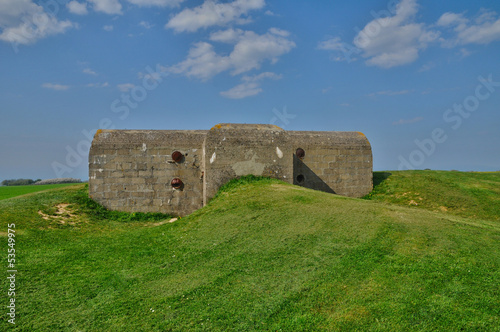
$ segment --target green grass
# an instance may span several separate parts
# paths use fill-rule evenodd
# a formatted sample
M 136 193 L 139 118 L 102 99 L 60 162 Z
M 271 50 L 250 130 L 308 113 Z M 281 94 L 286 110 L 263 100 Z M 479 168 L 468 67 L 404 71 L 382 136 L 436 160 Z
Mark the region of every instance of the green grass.
M 365 197 L 367 199 L 417 208 L 423 208 L 428 210 L 445 212 L 450 214 L 477 219 L 482 219 L 500 221 L 500 172 L 479 173 L 475 172 L 435 171 L 393 171 L 389 172 L 374 172 L 374 191 Z
M 6 199 L 18 196 L 45 190 L 75 185 L 73 184 L 51 184 L 49 185 L 34 185 L 12 186 L 0 186 L 0 200 Z
M 15 330 L 51 331 L 55 330 L 174 331 L 434 331 L 500 331 L 500 226 L 495 218 L 461 217 L 450 213 L 336 196 L 286 184 L 277 180 L 245 178 L 228 184 L 208 206 L 173 223 L 160 224 L 161 216 L 145 215 L 138 219 L 98 212 L 101 208 L 86 200 L 84 185 L 0 201 L 0 232 L 6 232 L 8 223 L 16 223 L 17 268 L 16 293 L 17 316 Z M 65 202 L 69 212 L 61 218 L 52 211 Z M 0 303 L 7 304 L 6 289 L 0 291 Z M 0 250 L 8 249 L 5 233 L 0 242 Z M 457 179 L 465 182 L 468 174 L 458 174 Z M 2 325 L 7 327 L 6 315 L 2 312 Z M 46 221 L 42 215 L 54 217 Z

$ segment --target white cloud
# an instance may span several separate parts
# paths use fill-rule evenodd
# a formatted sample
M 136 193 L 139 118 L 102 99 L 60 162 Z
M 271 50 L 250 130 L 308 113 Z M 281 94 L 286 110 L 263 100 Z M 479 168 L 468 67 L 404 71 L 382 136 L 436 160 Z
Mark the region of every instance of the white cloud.
M 282 79 L 282 75 L 271 72 L 264 72 L 257 75 L 251 76 L 246 76 L 246 75 L 242 77 L 242 80 L 248 82 L 256 82 L 260 81 L 264 79 L 268 79 L 277 80 Z
M 378 18 L 368 23 L 363 30 L 358 33 L 354 40 L 354 45 L 362 51 L 362 56 L 369 59 L 365 63 L 385 68 L 389 68 L 404 65 L 414 62 L 418 57 L 420 51 L 426 48 L 429 43 L 435 40 L 439 37 L 439 32 L 427 31 L 425 24 L 413 23 L 414 16 L 418 12 L 418 8 L 416 0 L 403 0 L 397 5 L 395 15 L 391 17 Z
M 495 18 L 497 15 L 498 14 L 494 11 L 482 8 L 481 8 L 477 16 L 474 20 L 478 25 L 482 24 L 486 22 L 490 22 L 496 20 Z
M 436 66 L 436 64 L 432 62 L 429 62 L 421 66 L 419 70 L 417 71 L 420 72 L 425 72 L 430 70 Z
M 58 91 L 62 91 L 67 90 L 70 88 L 68 85 L 55 84 L 51 83 L 45 83 L 41 85 L 43 86 L 41 87 L 45 88 L 50 89 Z
M 130 83 L 123 83 L 125 84 L 121 84 L 117 85 L 118 89 L 123 92 L 127 92 L 133 88 L 135 87 L 135 85 Z
M 229 57 L 234 68 L 232 72 L 233 75 L 239 74 L 254 69 L 258 69 L 264 60 L 270 60 L 272 64 L 278 61 L 278 57 L 289 52 L 293 48 L 296 46 L 294 42 L 288 39 L 284 35 L 284 31 L 276 29 L 271 29 L 266 34 L 259 35 L 251 31 L 246 31 L 239 39 Z
M 84 15 L 88 14 L 87 5 L 84 1 L 84 3 L 80 3 L 76 1 L 70 1 L 70 2 L 66 4 L 66 6 L 69 11 L 70 12 L 74 14 L 80 15 Z
M 410 124 L 422 121 L 425 118 L 421 117 L 415 117 L 417 118 L 409 119 L 401 119 L 392 123 L 394 125 L 399 125 Z
M 150 22 L 145 21 L 141 21 L 138 25 L 143 27 L 147 29 L 149 29 L 153 27 L 155 25 L 148 23 Z
M 464 18 L 463 14 L 459 14 L 448 12 L 446 13 L 445 13 L 441 16 L 436 24 L 439 26 L 445 27 L 454 26 L 461 27 L 458 29 L 462 29 L 465 28 L 466 24 L 468 23 L 468 19 Z
M 473 53 L 471 52 L 465 48 L 461 48 L 458 54 L 462 57 L 460 58 L 465 58 L 471 55 Z
M 383 68 L 389 68 L 403 65 L 411 63 L 418 59 L 420 51 L 426 48 L 428 44 L 438 39 L 440 32 L 428 30 L 424 23 L 415 23 L 414 20 L 418 10 L 417 0 L 401 0 L 396 6 L 392 16 L 378 17 L 368 23 L 355 37 L 352 44 L 344 43 L 338 36 L 319 43 L 318 49 L 334 51 L 342 55 L 331 57 L 336 61 L 341 61 L 345 60 L 350 61 L 356 60 L 356 55 L 359 55 L 367 59 L 365 64 L 376 66 Z
M 290 33 L 288 31 L 273 27 L 269 29 L 269 33 L 270 32 L 273 34 L 283 37 L 289 37 L 290 35 Z
M 110 86 L 108 82 L 103 82 L 105 83 L 90 83 L 86 85 L 86 87 L 95 88 L 102 88 Z
M 391 52 L 384 52 L 380 54 L 373 54 L 372 53 L 373 57 L 365 62 L 369 65 L 373 65 L 378 66 L 384 68 L 389 68 L 403 65 L 411 63 L 418 59 L 418 47 L 406 47 L 402 46 L 399 50 Z
M 106 32 L 110 32 L 113 31 L 114 27 L 113 25 L 104 25 L 103 28 L 103 30 L 108 31 Z
M 97 12 L 102 12 L 104 13 L 113 15 L 114 14 L 122 14 L 122 6 L 118 0 L 88 0 L 89 2 L 93 4 L 93 9 Z
M 474 19 L 467 19 L 463 13 L 445 12 L 433 26 L 415 22 L 415 17 L 418 12 L 417 0 L 401 0 L 392 11 L 392 16 L 377 17 L 372 13 L 375 19 L 369 22 L 355 37 L 352 44 L 345 43 L 338 37 L 331 38 L 318 44 L 318 49 L 332 51 L 340 55 L 331 57 L 336 61 L 353 61 L 360 57 L 366 58 L 366 64 L 386 68 L 400 66 L 412 63 L 418 59 L 421 51 L 425 49 L 433 42 L 440 42 L 442 47 L 455 47 L 459 45 L 476 44 L 486 45 L 494 41 L 500 40 L 500 19 L 497 13 L 491 10 L 481 9 Z M 467 56 L 471 53 L 462 47 L 462 58 Z M 443 37 L 445 32 L 451 32 L 451 37 Z M 420 71 L 431 69 L 424 65 Z
M 262 63 L 267 60 L 274 64 L 281 55 L 289 52 L 295 45 L 295 43 L 283 36 L 287 34 L 284 30 L 270 29 L 267 33 L 260 35 L 252 31 L 223 31 L 211 35 L 211 38 L 216 41 L 222 41 L 236 43 L 231 53 L 226 56 L 217 54 L 212 44 L 205 42 L 199 42 L 192 47 L 186 59 L 180 63 L 169 68 L 170 72 L 184 74 L 189 77 L 195 77 L 202 80 L 206 80 L 224 71 L 231 70 L 231 75 L 237 75 L 255 69 L 259 69 Z
M 169 68 L 169 71 L 176 73 L 182 73 L 189 77 L 190 75 L 200 79 L 205 80 L 222 72 L 227 70 L 232 67 L 229 57 L 220 56 L 214 51 L 214 47 L 210 44 L 205 42 L 198 42 L 190 50 L 186 59 L 182 62 Z
M 6 0 L 0 1 L 0 27 L 3 28 L 21 23 L 23 17 L 27 15 L 32 15 L 39 12 L 42 9 L 30 0 Z
M 260 87 L 258 83 L 252 82 L 245 82 L 243 83 L 238 85 L 226 91 L 225 91 L 219 93 L 224 97 L 232 99 L 240 99 L 256 95 L 262 92 L 263 91 Z
M 250 21 L 241 17 L 253 10 L 257 10 L 262 8 L 266 5 L 264 0 L 238 0 L 228 3 L 218 3 L 217 1 L 207 0 L 201 5 L 192 9 L 187 8 L 182 11 L 169 20 L 165 27 L 173 29 L 178 32 L 194 32 L 201 28 L 207 28 L 213 26 L 222 26 L 234 22 L 241 24 Z
M 358 59 L 354 56 L 357 54 L 361 54 L 361 50 L 357 48 L 353 45 L 350 45 L 342 41 L 340 37 L 334 37 L 321 42 L 318 45 L 318 49 L 323 50 L 333 51 L 337 54 L 342 54 L 336 56 L 332 55 L 330 60 L 337 61 L 346 61 L 350 62 Z
M 241 78 L 244 82 L 226 91 L 220 92 L 220 94 L 224 97 L 232 99 L 240 99 L 256 95 L 262 92 L 264 90 L 260 86 L 259 82 L 264 79 L 270 79 L 277 80 L 282 78 L 282 76 L 271 72 L 265 72 L 260 74 L 252 76 L 245 76 Z
M 128 2 L 136 5 L 142 7 L 151 7 L 156 6 L 161 7 L 165 7 L 170 6 L 168 7 L 173 7 L 177 6 L 185 0 L 127 0 Z
M 488 44 L 494 41 L 500 40 L 500 20 L 496 12 L 486 10 L 482 9 L 473 21 L 464 17 L 464 14 L 458 14 L 449 12 L 442 15 L 436 24 L 439 26 L 451 29 L 455 32 L 455 35 L 449 40 L 442 39 L 443 46 L 448 47 L 452 47 L 457 45 L 476 44 Z
M 96 76 L 94 75 L 97 75 L 97 73 L 91 69 L 89 68 L 84 68 L 82 72 L 86 74 L 92 75 Z
M 322 50 L 342 51 L 345 43 L 342 42 L 340 37 L 336 37 L 329 39 L 320 43 L 319 42 L 318 48 Z
M 235 29 L 229 28 L 231 29 L 222 30 L 211 33 L 209 38 L 212 42 L 213 41 L 228 43 L 233 43 L 237 41 L 243 34 L 244 36 L 244 31 L 240 29 Z
M 16 44 L 30 44 L 51 35 L 63 33 L 68 29 L 75 26 L 70 20 L 60 21 L 55 17 L 46 13 L 42 7 L 34 3 L 30 0 L 2 0 L 0 3 L 0 40 Z

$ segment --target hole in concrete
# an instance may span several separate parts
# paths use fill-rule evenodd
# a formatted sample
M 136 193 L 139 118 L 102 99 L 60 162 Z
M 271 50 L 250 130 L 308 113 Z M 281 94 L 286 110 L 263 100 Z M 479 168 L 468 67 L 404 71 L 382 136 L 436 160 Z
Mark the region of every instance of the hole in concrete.
M 182 153 L 178 151 L 174 151 L 171 156 L 173 161 L 177 162 L 181 162 L 183 158 L 183 154 Z
M 300 148 L 299 147 L 296 151 L 296 155 L 299 159 L 303 159 L 305 157 L 305 153 L 304 149 Z
M 299 174 L 296 179 L 298 183 L 303 183 L 305 179 L 304 175 L 300 174 Z
M 182 180 L 178 178 L 174 178 L 171 182 L 171 186 L 175 189 L 180 189 L 183 185 L 183 184 Z

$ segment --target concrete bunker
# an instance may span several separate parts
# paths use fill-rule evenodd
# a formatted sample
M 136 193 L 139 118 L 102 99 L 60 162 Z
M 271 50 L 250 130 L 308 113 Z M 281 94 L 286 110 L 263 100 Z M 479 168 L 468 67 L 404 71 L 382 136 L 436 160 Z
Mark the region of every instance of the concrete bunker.
M 133 212 L 160 212 L 183 216 L 191 213 L 206 204 L 223 184 L 234 178 L 249 174 L 272 177 L 308 188 L 353 197 L 362 197 L 372 190 L 372 152 L 368 139 L 360 132 L 334 132 L 288 131 L 273 125 L 249 124 L 219 124 L 208 130 L 98 130 L 94 137 L 89 156 L 89 195 L 109 209 Z

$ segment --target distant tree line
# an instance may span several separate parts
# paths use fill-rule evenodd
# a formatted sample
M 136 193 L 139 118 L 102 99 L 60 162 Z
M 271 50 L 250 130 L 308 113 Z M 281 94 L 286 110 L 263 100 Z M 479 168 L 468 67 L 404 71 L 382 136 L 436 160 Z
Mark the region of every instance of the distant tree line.
M 81 183 L 81 181 L 80 179 L 68 178 L 55 178 L 57 179 L 52 179 L 42 180 L 35 183 L 36 185 L 49 184 L 54 184 L 73 183 Z
M 58 179 L 53 179 L 43 180 L 39 179 L 35 180 L 29 179 L 17 179 L 3 180 L 1 183 L 2 186 L 10 186 L 31 185 L 52 184 L 73 183 L 81 183 L 81 179 L 67 178 L 56 178 Z
M 26 185 L 30 185 L 36 183 L 37 181 L 41 181 L 41 179 L 34 180 L 30 179 L 12 179 L 8 180 L 3 180 L 1 183 L 1 185 L 6 186 L 13 186 Z

